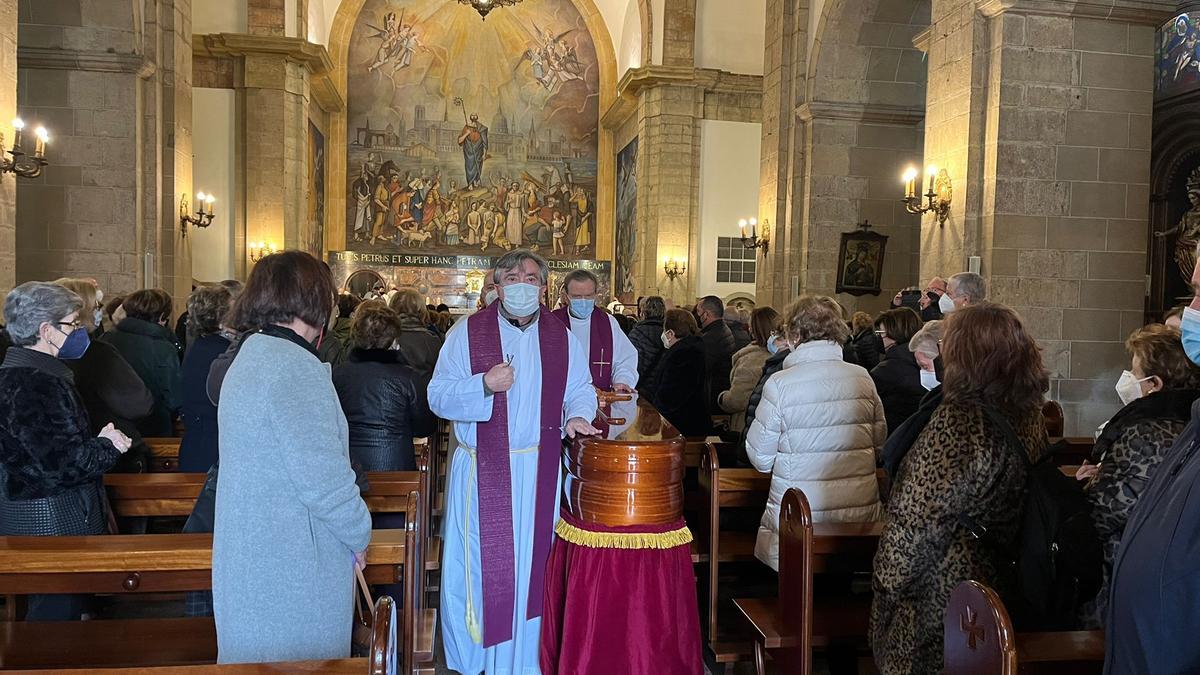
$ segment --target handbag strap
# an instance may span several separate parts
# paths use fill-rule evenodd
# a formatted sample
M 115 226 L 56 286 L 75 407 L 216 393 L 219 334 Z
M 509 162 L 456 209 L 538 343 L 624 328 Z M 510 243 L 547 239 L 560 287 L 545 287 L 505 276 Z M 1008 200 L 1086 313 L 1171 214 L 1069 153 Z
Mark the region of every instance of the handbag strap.
M 355 606 L 360 622 L 365 625 L 371 625 L 372 621 L 370 617 L 373 613 L 373 602 L 371 594 L 362 569 L 356 563 L 353 564 L 358 590 L 355 594 Z

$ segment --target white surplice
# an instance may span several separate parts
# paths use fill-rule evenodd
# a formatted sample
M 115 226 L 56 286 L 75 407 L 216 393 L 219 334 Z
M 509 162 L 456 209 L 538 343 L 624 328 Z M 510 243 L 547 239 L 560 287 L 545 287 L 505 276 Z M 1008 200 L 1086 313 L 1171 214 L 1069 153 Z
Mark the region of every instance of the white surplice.
M 540 673 L 539 660 L 540 618 L 526 620 L 535 521 L 537 453 L 529 450 L 538 446 L 541 409 L 541 362 L 539 335 L 541 318 L 523 331 L 500 317 L 499 328 L 503 357 L 511 356 L 516 379 L 508 394 L 508 426 L 513 497 L 513 519 L 516 567 L 513 639 L 486 649 L 482 647 L 483 603 L 479 541 L 478 497 L 475 456 L 477 423 L 491 420 L 493 397 L 484 395 L 483 374 L 471 375 L 468 325 L 450 330 L 440 354 L 427 392 L 431 409 L 437 416 L 452 421 L 458 445 L 452 456 L 447 481 L 444 525 L 440 615 L 447 667 L 466 675 L 531 675 Z M 590 421 L 596 416 L 597 400 L 584 351 L 575 337 L 567 335 L 569 360 L 561 423 L 575 416 Z M 561 489 L 561 470 L 555 498 Z
M 638 369 L 638 354 L 635 348 L 614 317 L 605 313 L 604 317 L 608 321 L 612 332 L 613 354 L 593 354 L 590 346 L 591 322 L 594 313 L 583 319 L 579 319 L 568 311 L 570 317 L 571 333 L 578 339 L 588 359 L 589 366 L 594 363 L 605 362 L 600 367 L 611 373 L 612 385 L 623 384 L 635 389 L 639 381 Z

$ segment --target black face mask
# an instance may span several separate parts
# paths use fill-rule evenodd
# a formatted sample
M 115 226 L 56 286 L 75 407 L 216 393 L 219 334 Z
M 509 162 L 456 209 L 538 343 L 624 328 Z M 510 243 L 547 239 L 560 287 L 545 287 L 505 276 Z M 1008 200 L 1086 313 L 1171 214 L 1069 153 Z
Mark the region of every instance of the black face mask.
M 936 293 L 932 291 L 928 291 L 926 294 L 931 303 L 931 306 L 937 306 L 940 300 L 940 296 Z
M 938 382 L 944 382 L 944 371 L 942 359 L 941 359 L 940 355 L 934 359 L 934 371 L 937 378 Z

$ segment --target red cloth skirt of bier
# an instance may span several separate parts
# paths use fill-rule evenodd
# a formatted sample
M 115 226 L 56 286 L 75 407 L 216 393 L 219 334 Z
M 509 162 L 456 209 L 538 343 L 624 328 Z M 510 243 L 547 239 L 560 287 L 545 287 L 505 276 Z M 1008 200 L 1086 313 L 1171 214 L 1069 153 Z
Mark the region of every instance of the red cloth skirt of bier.
M 683 520 L 664 525 L 607 527 L 594 523 L 583 523 L 562 511 L 546 571 L 540 652 L 542 675 L 695 675 L 704 673 L 695 576 L 690 553 L 690 535 Z

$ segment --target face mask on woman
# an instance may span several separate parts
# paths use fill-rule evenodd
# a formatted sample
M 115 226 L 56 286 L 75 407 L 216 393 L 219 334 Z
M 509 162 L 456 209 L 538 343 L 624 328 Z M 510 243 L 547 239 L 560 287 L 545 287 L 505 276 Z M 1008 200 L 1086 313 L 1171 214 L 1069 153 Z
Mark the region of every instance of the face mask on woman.
M 59 348 L 57 358 L 64 360 L 76 360 L 82 358 L 90 346 L 90 338 L 86 330 L 80 327 L 68 334 L 60 329 L 56 328 L 60 332 L 67 336 Z
M 503 307 L 513 317 L 522 318 L 532 315 L 539 305 L 540 288 L 529 283 L 517 283 L 503 287 L 504 295 L 502 299 Z
M 660 336 L 660 338 L 664 347 L 669 349 L 672 345 L 670 337 L 667 336 L 669 332 L 673 338 L 673 331 L 664 331 Z
M 1153 378 L 1148 377 L 1139 379 L 1130 371 L 1126 370 L 1122 373 L 1115 387 L 1119 397 L 1124 405 L 1128 405 L 1144 396 L 1141 383 Z
M 1185 307 L 1182 318 L 1180 328 L 1182 335 L 1182 343 L 1186 354 L 1193 363 L 1200 365 L 1200 312 L 1189 307 Z
M 938 301 L 938 307 L 942 314 L 948 314 L 956 310 L 956 306 L 952 298 L 951 299 L 948 293 L 942 295 Z
M 937 387 L 940 384 L 936 372 L 932 371 L 922 370 L 919 372 L 921 385 L 927 390 L 931 390 Z
M 774 334 L 771 334 L 766 341 L 766 348 L 771 355 L 777 354 L 780 350 L 779 344 L 777 344 L 778 336 Z
M 96 328 L 100 328 L 102 326 L 103 314 L 101 308 L 96 308 L 93 313 L 93 323 Z

